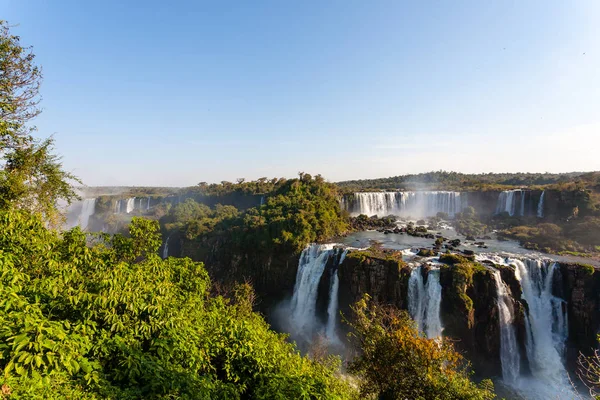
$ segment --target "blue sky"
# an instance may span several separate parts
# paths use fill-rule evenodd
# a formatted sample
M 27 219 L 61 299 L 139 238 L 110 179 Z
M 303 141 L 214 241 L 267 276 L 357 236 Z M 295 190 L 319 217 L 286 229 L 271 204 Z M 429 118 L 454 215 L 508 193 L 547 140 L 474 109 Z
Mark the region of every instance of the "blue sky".
M 596 0 L 466 1 L 280 1 L 62 1 L 0 0 L 1 17 L 13 24 L 23 43 L 32 45 L 44 72 L 43 113 L 36 122 L 41 136 L 54 135 L 65 166 L 90 185 L 191 185 L 201 182 L 295 175 L 299 171 L 320 174 L 331 180 L 380 177 L 442 169 L 467 172 L 600 170 L 600 2 Z

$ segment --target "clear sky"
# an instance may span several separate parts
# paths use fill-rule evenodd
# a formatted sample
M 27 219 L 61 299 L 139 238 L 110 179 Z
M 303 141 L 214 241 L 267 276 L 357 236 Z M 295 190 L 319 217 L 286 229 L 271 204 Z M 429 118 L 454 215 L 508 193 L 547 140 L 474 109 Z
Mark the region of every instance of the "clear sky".
M 90 185 L 160 185 L 177 186 L 242 178 L 293 176 L 299 171 L 322 175 L 331 181 L 388 176 L 442 169 L 464 172 L 545 172 L 600 170 L 600 0 L 411 1 L 389 0 L 158 1 L 0 0 L 0 16 L 13 24 L 23 43 L 32 45 L 44 72 L 43 113 L 36 122 L 42 136 L 54 135 L 65 166 Z

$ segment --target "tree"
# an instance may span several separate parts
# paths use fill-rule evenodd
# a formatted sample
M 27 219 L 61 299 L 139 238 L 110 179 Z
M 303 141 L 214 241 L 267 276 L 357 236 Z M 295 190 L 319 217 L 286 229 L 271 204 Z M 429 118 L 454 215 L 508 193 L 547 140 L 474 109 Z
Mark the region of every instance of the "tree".
M 580 353 L 577 362 L 578 367 L 577 374 L 588 389 L 591 397 L 595 399 L 600 399 L 600 350 L 594 350 L 593 354 L 589 356 Z
M 57 226 L 61 219 L 58 204 L 61 200 L 69 203 L 77 197 L 70 182 L 79 182 L 73 175 L 64 171 L 59 157 L 53 154 L 53 138 L 40 141 L 32 137 L 36 128 L 27 124 L 41 112 L 38 106 L 40 101 L 39 92 L 42 77 L 41 70 L 34 62 L 35 57 L 30 48 L 21 46 L 19 37 L 11 34 L 8 23 L 0 20 L 0 94 L 0 153 L 3 163 L 0 172 L 0 209 L 7 209 L 12 207 L 29 210 L 40 215 L 49 224 Z
M 38 107 L 40 101 L 39 92 L 42 77 L 41 70 L 34 62 L 35 55 L 31 51 L 31 47 L 23 47 L 20 43 L 20 37 L 11 34 L 7 22 L 0 19 L 0 79 L 0 150 L 3 152 L 29 143 L 31 131 L 36 128 L 27 127 L 27 122 L 36 117 L 41 111 Z
M 135 218 L 130 227 L 130 238 L 98 234 L 98 241 L 88 246 L 85 234 L 78 228 L 60 234 L 47 228 L 37 216 L 18 210 L 0 211 L 0 399 L 185 399 L 190 400 L 223 399 L 350 399 L 353 391 L 345 381 L 339 379 L 339 362 L 311 360 L 300 355 L 295 345 L 286 341 L 285 336 L 274 332 L 259 314 L 252 312 L 253 290 L 248 284 L 235 287 L 232 299 L 212 295 L 210 279 L 202 264 L 183 258 L 162 259 L 155 253 L 160 242 L 157 222 Z
M 361 353 L 351 364 L 349 370 L 362 378 L 361 393 L 364 397 L 375 396 L 382 400 L 419 399 L 460 399 L 485 400 L 494 398 L 493 385 L 489 380 L 483 381 L 479 386 L 469 380 L 468 366 L 459 353 L 454 350 L 452 344 L 444 339 L 428 339 L 419 334 L 418 330 L 406 312 L 390 307 L 376 305 L 371 303 L 369 297 L 366 296 L 352 307 L 355 318 L 349 323 L 353 329 L 352 337 Z

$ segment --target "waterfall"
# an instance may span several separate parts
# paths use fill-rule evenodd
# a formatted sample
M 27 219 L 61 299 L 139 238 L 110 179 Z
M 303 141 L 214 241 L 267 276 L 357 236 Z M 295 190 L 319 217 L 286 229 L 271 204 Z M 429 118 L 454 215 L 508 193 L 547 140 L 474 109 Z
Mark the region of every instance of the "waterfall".
M 491 269 L 493 279 L 495 283 L 497 295 L 497 305 L 499 317 L 500 339 L 500 355 L 503 378 L 506 383 L 511 384 L 515 384 L 519 378 L 520 372 L 520 356 L 513 324 L 514 318 L 514 310 L 512 301 L 508 293 L 506 286 L 501 278 L 500 273 L 497 269 Z
M 310 334 L 316 328 L 316 305 L 318 290 L 318 286 L 328 260 L 333 250 L 333 245 L 320 245 L 312 244 L 303 250 L 300 257 L 291 304 L 291 317 L 296 329 L 304 334 Z
M 572 394 L 562 359 L 565 341 L 568 335 L 567 314 L 566 305 L 563 300 L 552 295 L 552 287 L 554 274 L 557 268 L 557 263 L 531 259 L 523 260 L 507 260 L 516 267 L 515 276 L 521 282 L 523 297 L 527 302 L 529 311 L 526 315 L 526 344 L 527 356 L 533 377 L 541 382 L 556 393 L 562 392 Z
M 119 214 L 121 211 L 121 200 L 116 200 L 115 203 L 114 213 L 117 214 Z
M 408 307 L 409 313 L 415 322 L 419 331 L 424 332 L 424 317 L 425 309 L 424 305 L 425 301 L 425 287 L 423 279 L 421 265 L 411 271 L 408 283 Z
M 544 203 L 545 191 L 543 191 L 540 198 L 537 209 L 537 217 L 539 218 L 543 218 L 544 216 Z
M 150 202 L 151 200 L 149 196 L 147 199 L 147 205 L 146 210 L 149 210 L 150 208 Z
M 517 212 L 517 196 L 518 194 L 519 206 L 518 215 L 525 216 L 525 203 L 526 191 L 518 189 L 519 190 L 512 190 L 500 192 L 497 201 L 495 214 L 500 214 L 506 211 L 510 216 L 514 216 Z
M 431 269 L 428 274 L 426 289 L 427 295 L 427 304 L 425 313 L 426 317 L 425 322 L 425 333 L 428 338 L 434 338 L 441 337 L 443 329 L 440 317 L 441 294 L 442 290 L 440 282 L 440 269 Z
M 429 338 L 436 338 L 441 336 L 443 329 L 440 316 L 441 293 L 442 289 L 440 283 L 440 273 L 439 269 L 430 269 L 427 275 L 427 283 L 424 284 L 421 266 L 413 269 L 409 278 L 408 297 L 408 307 L 410 315 L 415 321 L 419 331 L 424 333 Z
M 327 312 L 328 318 L 326 328 L 326 338 L 332 343 L 338 343 L 339 339 L 336 332 L 336 325 L 338 314 L 338 302 L 339 280 L 337 267 L 336 269 L 332 269 L 332 273 L 329 296 L 329 302 Z M 341 266 L 347 254 L 347 250 L 344 250 L 341 254 L 337 265 Z
M 89 223 L 89 218 L 95 213 L 95 209 L 96 199 L 94 198 L 92 199 L 87 199 L 83 200 L 82 209 L 78 219 L 79 225 L 83 231 L 86 229 Z
M 126 213 L 128 214 L 132 212 L 135 208 L 135 197 L 127 199 L 126 208 Z
M 335 244 L 327 244 L 323 245 L 311 244 L 302 251 L 299 261 L 295 284 L 289 310 L 288 317 L 294 335 L 298 336 L 304 340 L 311 339 L 313 334 L 322 331 L 329 342 L 335 344 L 340 342 L 336 330 L 338 311 L 338 295 L 339 287 L 338 268 L 345 258 L 347 250 L 339 247 Z M 324 327 L 317 315 L 317 302 L 319 283 L 328 263 L 331 263 L 331 279 L 329 289 L 329 296 L 327 308 L 327 322 Z
M 163 250 L 162 258 L 164 259 L 168 258 L 169 254 L 168 245 L 171 235 L 169 235 L 166 240 L 164 245 Z
M 342 207 L 354 215 L 364 214 L 370 216 L 377 215 L 380 217 L 388 215 L 395 215 L 409 217 L 431 217 L 440 212 L 447 213 L 451 218 L 457 213 L 462 211 L 467 205 L 467 198 L 466 194 L 458 192 L 440 191 L 420 191 L 416 192 L 365 192 L 355 193 L 349 198 L 344 197 L 342 200 Z

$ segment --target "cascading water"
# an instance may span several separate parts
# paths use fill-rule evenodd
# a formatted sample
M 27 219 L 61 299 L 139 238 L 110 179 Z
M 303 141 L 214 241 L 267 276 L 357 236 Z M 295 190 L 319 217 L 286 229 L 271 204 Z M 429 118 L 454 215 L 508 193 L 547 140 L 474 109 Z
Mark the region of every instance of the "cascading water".
M 299 333 L 306 335 L 310 335 L 314 330 L 316 325 L 316 305 L 319 282 L 323 273 L 328 260 L 334 249 L 334 244 L 322 245 L 313 244 L 304 249 L 300 257 L 293 294 L 291 302 L 291 309 L 292 323 Z
M 421 266 L 413 269 L 409 278 L 408 285 L 408 307 L 409 313 L 415 322 L 420 332 L 424 331 L 424 310 L 425 287 L 423 279 Z
M 82 209 L 78 219 L 80 228 L 85 231 L 89 223 L 89 218 L 95 213 L 95 209 L 96 199 L 94 198 L 92 199 L 87 199 L 83 200 Z
M 330 344 L 339 344 L 340 341 L 336 331 L 338 308 L 339 279 L 337 270 L 345 258 L 347 250 L 339 247 L 335 244 L 328 244 L 322 245 L 312 244 L 304 249 L 300 257 L 293 294 L 289 307 L 288 318 L 291 325 L 292 334 L 302 340 L 311 339 L 314 333 L 323 332 Z M 329 296 L 327 308 L 327 321 L 324 327 L 317 316 L 317 301 L 319 284 L 328 262 L 331 266 L 331 279 L 329 289 Z
M 339 343 L 339 339 L 336 331 L 338 307 L 339 278 L 337 268 L 333 268 L 332 273 L 329 297 L 329 302 L 327 312 L 328 316 L 326 328 L 326 338 L 332 343 Z M 343 262 L 347 254 L 347 250 L 344 250 L 341 254 L 336 266 L 340 266 Z
M 443 329 L 440 317 L 441 294 L 442 290 L 440 282 L 440 269 L 431 269 L 429 272 L 426 286 L 427 296 L 427 304 L 425 314 L 426 317 L 425 322 L 425 333 L 428 338 L 434 338 L 441 337 Z
M 499 271 L 495 269 L 491 269 L 493 279 L 495 283 L 497 295 L 497 305 L 499 316 L 500 340 L 500 355 L 503 379 L 507 384 L 514 385 L 520 376 L 520 356 L 519 349 L 517 344 L 515 330 L 513 325 L 514 317 L 514 310 L 512 302 L 507 290 L 506 286 L 502 280 Z
M 126 208 L 126 213 L 128 214 L 132 212 L 135 208 L 135 197 L 127 199 Z
M 496 206 L 495 214 L 500 214 L 506 211 L 511 217 L 518 213 L 521 216 L 525 216 L 526 206 L 526 191 L 518 189 L 516 190 L 512 190 L 500 192 L 498 198 Z
M 147 205 L 146 210 L 149 210 L 150 208 L 150 202 L 151 200 L 149 196 L 147 199 Z
M 552 295 L 553 279 L 557 264 L 553 262 L 549 262 L 533 259 L 520 260 L 516 259 L 509 259 L 508 262 L 516 266 L 515 276 L 521 282 L 523 297 L 527 302 L 529 311 L 526 315 L 526 344 L 527 356 L 532 375 L 537 380 L 535 390 L 539 391 L 545 388 L 553 393 L 563 395 L 555 398 L 572 397 L 573 393 L 567 377 L 567 373 L 562 360 L 564 345 L 568 335 L 567 316 L 566 306 L 563 300 Z M 540 394 L 540 398 L 544 398 L 546 394 Z
M 544 203 L 545 191 L 543 191 L 540 197 L 540 199 L 537 208 L 537 217 L 539 218 L 543 218 L 544 216 Z
M 168 258 L 169 254 L 168 246 L 169 242 L 171 236 L 169 235 L 166 240 L 164 245 L 163 250 L 162 258 L 164 259 Z
M 381 216 L 392 215 L 416 217 L 431 217 L 440 212 L 445 213 L 452 217 L 457 213 L 462 211 L 467 205 L 467 198 L 466 194 L 458 192 L 440 191 L 421 191 L 417 192 L 366 192 L 354 193 L 351 198 L 342 198 L 342 206 L 353 215 L 365 214 L 369 216 L 376 215 Z
M 420 332 L 422 332 L 429 338 L 436 338 L 441 336 L 443 329 L 440 317 L 441 291 L 439 269 L 430 269 L 427 275 L 427 282 L 425 285 L 423 279 L 422 266 L 412 269 L 408 284 L 408 305 L 409 313 L 415 321 Z

